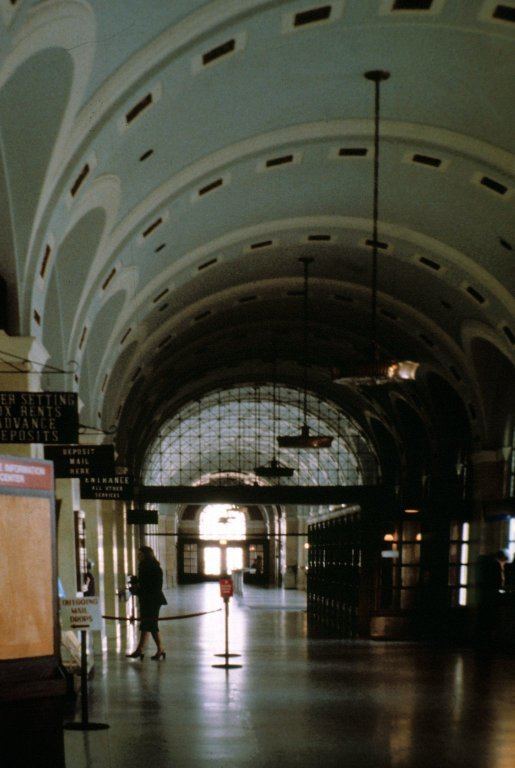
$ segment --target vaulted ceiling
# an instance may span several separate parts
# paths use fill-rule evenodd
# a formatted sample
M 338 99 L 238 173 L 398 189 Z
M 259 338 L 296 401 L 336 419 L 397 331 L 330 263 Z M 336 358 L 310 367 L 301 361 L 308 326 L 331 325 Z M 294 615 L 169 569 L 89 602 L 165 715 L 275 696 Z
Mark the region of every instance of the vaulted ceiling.
M 384 355 L 421 361 L 421 373 L 435 373 L 456 390 L 466 407 L 477 443 L 501 442 L 513 384 L 515 219 L 514 214 L 513 97 L 515 3 L 486 0 L 274 0 L 48 0 L 1 0 L 0 9 L 1 275 L 8 284 L 10 332 L 38 336 L 56 365 L 73 372 L 59 386 L 77 389 L 83 404 L 82 422 L 106 428 L 117 424 L 120 449 L 173 411 L 173 406 L 218 385 L 267 378 L 271 347 L 280 359 L 280 376 L 287 383 L 301 382 L 302 334 L 302 272 L 299 256 L 314 256 L 310 287 L 310 356 L 312 386 L 353 405 L 360 395 L 331 383 L 330 368 L 365 359 L 369 347 L 373 157 L 373 85 L 363 74 L 379 67 L 392 75 L 382 86 L 379 233 L 379 342 Z M 504 415 L 492 426 L 492 398 Z

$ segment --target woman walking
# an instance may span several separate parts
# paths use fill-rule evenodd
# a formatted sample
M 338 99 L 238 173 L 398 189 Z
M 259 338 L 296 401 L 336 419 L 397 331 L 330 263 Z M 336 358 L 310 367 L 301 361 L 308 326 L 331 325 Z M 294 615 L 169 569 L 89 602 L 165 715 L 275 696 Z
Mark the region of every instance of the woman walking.
M 131 588 L 131 592 L 138 596 L 140 613 L 140 635 L 137 647 L 132 653 L 125 655 L 129 658 L 138 658 L 143 659 L 145 646 L 150 632 L 156 644 L 157 651 L 151 658 L 155 660 L 165 659 L 166 653 L 162 646 L 158 625 L 158 618 L 161 605 L 168 604 L 162 590 L 163 578 L 163 573 L 151 547 L 141 546 L 138 551 L 139 564 L 137 581 L 135 586 Z

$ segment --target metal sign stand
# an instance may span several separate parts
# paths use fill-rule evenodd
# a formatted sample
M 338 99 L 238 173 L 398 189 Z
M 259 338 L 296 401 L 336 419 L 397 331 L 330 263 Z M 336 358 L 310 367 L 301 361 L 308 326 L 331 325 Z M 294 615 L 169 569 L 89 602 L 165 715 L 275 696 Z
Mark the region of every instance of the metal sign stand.
M 109 724 L 92 722 L 89 721 L 88 704 L 88 682 L 87 659 L 87 632 L 81 629 L 81 697 L 82 719 L 80 722 L 75 722 L 67 723 L 63 726 L 65 730 L 86 731 L 104 730 L 109 728 Z
M 243 666 L 239 664 L 228 663 L 229 658 L 233 658 L 241 656 L 241 654 L 229 653 L 229 601 L 234 592 L 233 582 L 231 578 L 221 578 L 220 583 L 221 595 L 223 598 L 225 606 L 225 653 L 215 654 L 215 656 L 225 658 L 225 663 L 221 664 L 213 664 L 212 667 L 214 668 L 229 669 L 240 668 Z

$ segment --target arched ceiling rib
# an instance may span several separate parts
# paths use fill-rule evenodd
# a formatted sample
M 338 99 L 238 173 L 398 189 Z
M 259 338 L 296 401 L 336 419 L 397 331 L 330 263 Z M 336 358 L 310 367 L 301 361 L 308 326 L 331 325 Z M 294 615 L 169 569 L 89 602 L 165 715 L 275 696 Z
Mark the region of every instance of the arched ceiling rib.
M 14 110 L 21 138 L 36 127 L 41 141 L 24 143 L 28 196 L 11 202 L 14 222 L 25 213 L 25 276 L 20 284 L 22 331 L 47 339 L 57 365 L 78 360 L 78 377 L 67 384 L 79 389 L 90 421 L 110 427 L 129 397 L 135 421 L 149 399 L 169 398 L 176 372 L 186 393 L 189 375 L 221 378 L 228 361 L 239 376 L 254 370 L 271 346 L 270 332 L 279 331 L 285 363 L 294 378 L 301 358 L 300 305 L 300 256 L 314 255 L 312 302 L 312 363 L 321 370 L 337 361 L 363 358 L 368 343 L 373 131 L 373 89 L 362 73 L 377 66 L 392 72 L 382 89 L 381 169 L 379 239 L 380 341 L 384 354 L 417 357 L 448 380 L 480 417 L 484 388 L 472 362 L 473 328 L 485 328 L 504 358 L 513 360 L 515 333 L 513 294 L 514 203 L 513 106 L 514 24 L 494 17 L 495 2 L 435 0 L 428 11 L 396 12 L 392 0 L 328 0 L 324 3 L 290 0 L 179 0 L 173 3 L 108 0 L 39 4 L 28 0 L 3 19 L 4 58 L 0 58 L 1 105 Z M 331 8 L 327 19 L 295 27 L 296 13 L 321 6 Z M 37 81 L 27 75 L 27 39 L 41 64 Z M 68 67 L 49 97 L 37 83 L 56 76 Z M 31 105 L 20 113 L 29 89 Z

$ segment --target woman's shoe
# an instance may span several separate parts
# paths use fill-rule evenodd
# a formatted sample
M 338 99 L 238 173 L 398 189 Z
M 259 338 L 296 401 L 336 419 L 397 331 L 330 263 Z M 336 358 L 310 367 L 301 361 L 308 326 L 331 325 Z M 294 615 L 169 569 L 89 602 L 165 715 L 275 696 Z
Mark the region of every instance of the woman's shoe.
M 140 658 L 142 661 L 144 657 L 144 653 L 141 651 L 137 650 L 132 653 L 126 655 L 127 658 Z
M 155 655 L 151 656 L 151 659 L 154 660 L 159 660 L 160 658 L 165 659 L 166 657 L 166 651 L 162 650 L 164 651 L 158 651 Z

